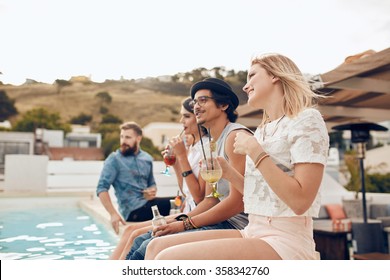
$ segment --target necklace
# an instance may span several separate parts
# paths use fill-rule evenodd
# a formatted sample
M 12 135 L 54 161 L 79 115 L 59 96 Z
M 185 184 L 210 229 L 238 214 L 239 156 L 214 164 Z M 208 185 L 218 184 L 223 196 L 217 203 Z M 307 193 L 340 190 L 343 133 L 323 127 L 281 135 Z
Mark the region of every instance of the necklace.
M 270 136 L 271 138 L 274 135 L 277 129 L 279 124 L 283 119 L 285 116 L 284 114 L 276 123 L 272 132 Z M 263 142 L 265 141 L 266 127 L 268 123 L 266 123 L 263 128 L 263 133 L 262 138 Z

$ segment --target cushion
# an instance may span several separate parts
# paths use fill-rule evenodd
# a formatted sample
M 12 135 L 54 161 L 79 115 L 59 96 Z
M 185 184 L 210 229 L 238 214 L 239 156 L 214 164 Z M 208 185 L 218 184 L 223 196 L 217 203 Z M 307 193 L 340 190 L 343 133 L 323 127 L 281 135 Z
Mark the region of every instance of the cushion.
M 325 207 L 328 213 L 329 217 L 333 220 L 337 220 L 346 219 L 347 217 L 343 208 L 341 204 L 326 204 Z
M 370 208 L 370 218 L 375 219 L 379 217 L 383 217 L 390 216 L 390 204 L 371 204 L 369 210 Z
M 386 227 L 390 227 L 390 216 L 385 216 L 387 217 L 377 217 L 377 220 L 380 220 L 382 222 L 382 226 L 383 228 Z

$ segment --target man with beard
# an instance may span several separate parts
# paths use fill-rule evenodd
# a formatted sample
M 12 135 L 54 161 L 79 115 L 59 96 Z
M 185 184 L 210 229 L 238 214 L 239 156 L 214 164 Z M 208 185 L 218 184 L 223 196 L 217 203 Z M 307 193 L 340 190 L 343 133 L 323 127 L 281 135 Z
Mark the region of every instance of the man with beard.
M 97 187 L 97 195 L 105 208 L 111 217 L 111 224 L 116 233 L 118 233 L 120 223 L 124 225 L 126 221 L 137 222 L 151 220 L 153 217 L 150 206 L 157 205 L 162 215 L 168 215 L 170 210 L 170 197 L 160 198 L 156 197 L 157 190 L 155 180 L 153 174 L 153 158 L 147 153 L 140 149 L 140 143 L 142 139 L 142 130 L 139 125 L 134 122 L 128 122 L 120 125 L 120 148 L 109 155 L 104 164 Z M 119 214 L 113 205 L 110 196 L 108 192 L 111 185 L 114 187 L 115 193 L 119 207 Z

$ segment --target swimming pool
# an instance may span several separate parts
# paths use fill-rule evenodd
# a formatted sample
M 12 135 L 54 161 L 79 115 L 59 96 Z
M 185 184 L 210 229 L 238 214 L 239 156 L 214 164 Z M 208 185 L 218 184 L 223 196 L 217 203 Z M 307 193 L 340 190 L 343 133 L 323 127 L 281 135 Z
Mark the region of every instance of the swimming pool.
M 18 259 L 30 260 L 37 259 L 61 259 L 65 260 L 84 259 L 108 259 L 108 258 L 118 241 L 117 237 L 112 231 L 107 229 L 104 225 L 78 207 L 78 198 L 60 198 L 56 197 L 40 198 L 25 198 L 0 198 L 0 260 L 9 259 L 15 260 Z

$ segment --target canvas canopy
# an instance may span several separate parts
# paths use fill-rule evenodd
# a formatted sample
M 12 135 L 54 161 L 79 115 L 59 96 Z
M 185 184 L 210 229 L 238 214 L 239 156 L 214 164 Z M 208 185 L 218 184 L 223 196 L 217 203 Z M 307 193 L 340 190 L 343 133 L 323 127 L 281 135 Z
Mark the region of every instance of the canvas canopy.
M 328 97 L 320 101 L 318 108 L 323 115 L 329 131 L 333 126 L 345 123 L 358 122 L 371 122 L 376 123 L 390 120 L 390 48 L 377 52 L 371 50 L 347 57 L 341 65 L 325 73 L 309 77 L 309 79 L 312 89 L 323 95 Z M 254 110 L 245 104 L 238 107 L 239 118 L 239 122 L 251 128 L 255 128 L 260 122 L 262 115 L 261 110 Z

